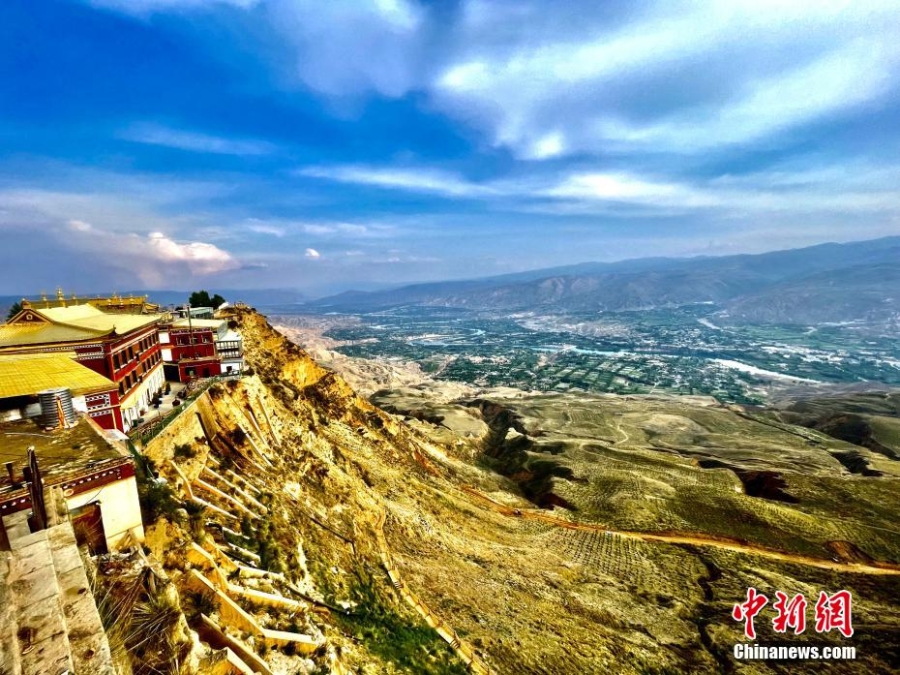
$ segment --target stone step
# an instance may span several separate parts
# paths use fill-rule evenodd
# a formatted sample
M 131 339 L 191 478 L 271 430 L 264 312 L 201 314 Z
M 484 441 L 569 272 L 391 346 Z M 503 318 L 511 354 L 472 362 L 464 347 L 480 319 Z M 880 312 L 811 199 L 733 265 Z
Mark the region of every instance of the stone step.
M 110 647 L 95 602 L 72 528 L 68 524 L 48 530 L 54 567 L 60 589 L 60 601 L 65 622 L 68 628 L 68 636 L 75 674 L 115 675 Z
M 18 629 L 15 616 L 15 607 L 7 581 L 9 570 L 9 566 L 12 554 L 5 551 L 0 551 L 0 672 L 12 675 L 22 675 L 21 661 L 18 649 L 17 633 Z
M 23 675 L 58 675 L 74 669 L 67 629 L 60 601 L 60 588 L 54 567 L 48 531 L 44 530 L 11 540 L 12 556 L 9 563 L 8 577 L 9 591 L 15 605 L 16 636 Z
M 33 534 L 21 529 L 10 541 L 11 551 L 0 556 L 0 672 L 12 675 L 116 675 L 107 638 L 103 629 L 71 525 L 66 523 Z

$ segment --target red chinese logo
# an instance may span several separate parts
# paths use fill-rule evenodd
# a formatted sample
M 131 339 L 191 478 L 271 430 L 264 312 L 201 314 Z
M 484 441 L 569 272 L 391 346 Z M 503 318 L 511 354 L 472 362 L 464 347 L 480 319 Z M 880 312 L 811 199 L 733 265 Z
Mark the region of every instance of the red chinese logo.
M 847 639 L 855 633 L 852 626 L 852 594 L 844 589 L 831 595 L 821 592 L 815 605 L 815 629 L 819 634 L 837 630 Z M 796 594 L 791 598 L 783 591 L 776 591 L 772 607 L 777 614 L 772 621 L 774 633 L 786 633 L 790 628 L 797 636 L 806 630 L 806 612 L 808 603 L 803 594 Z M 732 616 L 735 621 L 744 621 L 744 635 L 751 640 L 757 639 L 754 621 L 770 600 L 751 586 L 747 591 L 747 597 L 744 602 L 734 605 Z
M 749 587 L 747 593 L 747 599 L 744 603 L 736 604 L 733 609 L 732 615 L 735 620 L 745 622 L 744 632 L 748 639 L 755 640 L 756 636 L 754 623 L 754 619 L 768 602 L 768 598 L 764 595 L 758 593 L 755 588 Z
M 792 628 L 795 634 L 801 634 L 805 631 L 806 623 L 806 612 L 807 602 L 805 598 L 802 594 L 798 594 L 788 601 L 788 596 L 784 593 L 780 591 L 776 591 L 776 600 L 773 604 L 773 608 L 777 611 L 777 615 L 773 621 L 773 628 L 775 632 L 781 633 L 785 633 L 788 628 Z
M 852 625 L 852 595 L 847 590 L 840 590 L 829 597 L 825 592 L 821 592 L 815 606 L 815 628 L 817 632 L 828 632 L 835 628 L 846 638 L 851 637 L 854 632 Z

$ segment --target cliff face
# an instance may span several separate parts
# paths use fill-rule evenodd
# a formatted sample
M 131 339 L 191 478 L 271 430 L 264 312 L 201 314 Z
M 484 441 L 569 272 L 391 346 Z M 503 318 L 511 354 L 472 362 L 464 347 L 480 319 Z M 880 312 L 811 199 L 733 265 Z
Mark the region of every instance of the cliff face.
M 425 453 L 436 451 L 423 438 L 358 396 L 340 377 L 316 364 L 302 350 L 273 330 L 263 317 L 253 312 L 238 312 L 231 318 L 244 337 L 250 376 L 211 387 L 144 448 L 144 454 L 165 478 L 174 500 L 155 509 L 159 519 L 147 531 L 147 543 L 177 585 L 188 621 L 204 642 L 201 672 L 211 671 L 225 648 L 251 670 L 278 672 L 347 672 L 365 667 L 369 671 L 464 672 L 463 660 L 434 628 L 440 628 L 468 662 L 478 656 L 405 588 L 381 532 L 386 519 L 384 495 L 393 486 L 424 479 L 433 470 Z

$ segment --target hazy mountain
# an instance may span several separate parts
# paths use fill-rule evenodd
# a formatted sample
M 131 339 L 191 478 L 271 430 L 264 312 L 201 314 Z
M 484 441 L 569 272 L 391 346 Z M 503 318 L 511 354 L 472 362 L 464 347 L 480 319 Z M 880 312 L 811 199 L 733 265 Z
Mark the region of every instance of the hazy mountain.
M 723 308 L 732 319 L 756 322 L 809 323 L 863 319 L 882 319 L 896 314 L 895 299 L 900 299 L 898 263 L 900 259 L 900 236 L 845 244 L 825 244 L 811 247 L 753 255 L 692 258 L 648 258 L 609 263 L 590 263 L 473 280 L 421 284 L 370 293 L 350 292 L 309 303 L 308 307 L 325 311 L 369 311 L 398 305 L 415 304 L 509 311 L 593 311 L 632 310 L 710 301 Z
M 759 292 L 739 297 L 726 304 L 727 315 L 733 320 L 750 323 L 790 323 L 811 324 L 827 322 L 864 321 L 873 322 L 900 316 L 900 265 L 895 264 L 861 265 L 812 275 L 772 285 Z

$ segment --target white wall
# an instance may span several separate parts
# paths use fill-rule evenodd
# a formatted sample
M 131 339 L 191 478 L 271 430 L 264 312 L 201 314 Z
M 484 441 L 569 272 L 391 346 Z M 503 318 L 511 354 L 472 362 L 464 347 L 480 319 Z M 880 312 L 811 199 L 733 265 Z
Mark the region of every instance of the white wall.
M 145 408 L 149 412 L 152 395 L 165 385 L 165 380 L 162 362 L 159 362 L 140 385 L 138 389 L 128 395 L 126 400 L 120 407 L 127 430 L 140 415 L 140 410 Z
M 131 477 L 105 485 L 97 489 L 66 498 L 67 508 L 71 510 L 98 500 L 107 544 L 110 550 L 114 550 L 121 540 L 130 532 L 139 542 L 143 542 L 144 538 L 136 479 Z

